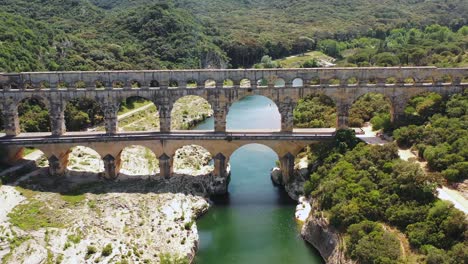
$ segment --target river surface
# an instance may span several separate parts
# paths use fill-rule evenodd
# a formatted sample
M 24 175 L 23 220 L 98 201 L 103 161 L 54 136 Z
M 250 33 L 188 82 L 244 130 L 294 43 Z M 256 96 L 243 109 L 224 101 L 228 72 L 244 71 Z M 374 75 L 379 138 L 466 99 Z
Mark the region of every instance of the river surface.
M 255 144 L 240 147 L 230 158 L 231 170 L 231 181 L 229 185 L 229 194 L 222 197 L 213 198 L 215 205 L 197 222 L 200 238 L 200 244 L 196 260 L 197 264 L 277 264 L 324 263 L 317 251 L 303 241 L 299 234 L 299 227 L 294 218 L 295 207 L 296 203 L 281 189 L 274 187 L 270 179 L 270 172 L 278 158 L 275 152 L 266 146 Z M 280 115 L 274 103 L 265 97 L 257 96 L 250 96 L 232 105 L 227 117 L 227 129 L 280 129 Z M 210 118 L 195 128 L 200 130 L 213 129 L 214 121 Z

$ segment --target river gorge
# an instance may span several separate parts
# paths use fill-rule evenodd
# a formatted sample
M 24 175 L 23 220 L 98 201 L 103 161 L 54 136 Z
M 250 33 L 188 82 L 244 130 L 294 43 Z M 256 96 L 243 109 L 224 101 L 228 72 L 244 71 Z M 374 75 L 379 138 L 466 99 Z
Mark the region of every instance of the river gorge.
M 263 145 L 253 144 L 242 147 L 234 152 L 230 159 L 231 171 L 231 181 L 229 185 L 229 192 L 226 196 L 214 198 L 214 204 L 207 213 L 197 221 L 200 235 L 200 247 L 196 259 L 196 264 L 207 264 L 224 262 L 233 264 L 242 263 L 323 263 L 319 253 L 309 245 L 303 241 L 300 235 L 300 225 L 294 220 L 295 203 L 282 188 L 275 187 L 270 178 L 270 172 L 278 158 L 274 151 Z M 249 96 L 231 106 L 227 119 L 227 129 L 278 129 L 280 125 L 280 116 L 274 103 L 265 97 L 255 96 Z M 211 117 L 195 128 L 203 130 L 213 129 L 214 122 Z

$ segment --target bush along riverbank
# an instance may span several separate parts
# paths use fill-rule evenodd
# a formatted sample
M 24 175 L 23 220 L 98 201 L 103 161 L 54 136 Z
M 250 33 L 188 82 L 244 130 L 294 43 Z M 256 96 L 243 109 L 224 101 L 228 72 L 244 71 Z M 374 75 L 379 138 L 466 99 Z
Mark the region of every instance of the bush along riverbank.
M 302 229 L 302 236 L 317 248 L 327 263 L 397 263 L 401 262 L 416 263 L 464 263 L 467 257 L 468 247 L 466 240 L 468 222 L 464 214 L 449 203 L 437 199 L 435 193 L 436 185 L 432 175 L 424 173 L 419 164 L 399 159 L 397 146 L 393 144 L 379 145 L 366 145 L 355 138 L 353 131 L 339 131 L 335 142 L 321 144 L 314 147 L 307 153 L 313 172 L 305 183 L 303 191 L 311 201 L 312 211 Z

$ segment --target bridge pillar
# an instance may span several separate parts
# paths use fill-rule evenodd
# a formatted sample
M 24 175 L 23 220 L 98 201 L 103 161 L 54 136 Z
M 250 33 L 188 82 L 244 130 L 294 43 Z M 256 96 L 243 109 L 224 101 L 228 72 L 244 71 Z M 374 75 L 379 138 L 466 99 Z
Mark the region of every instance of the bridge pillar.
M 391 120 L 393 124 L 400 122 L 405 116 L 405 110 L 407 103 L 408 100 L 407 100 L 403 98 L 394 98 L 392 101 L 391 116 Z
M 54 155 L 48 157 L 49 167 L 49 175 L 55 177 L 61 177 L 65 175 L 67 165 L 68 161 L 68 154 L 63 156 L 58 157 Z
M 279 113 L 280 111 L 281 119 L 281 132 L 292 132 L 294 124 L 293 123 L 293 118 L 294 104 L 293 104 L 289 102 L 279 102 L 278 104 L 277 102 Z
M 171 177 L 172 176 L 173 164 L 173 158 L 164 153 L 164 154 L 159 157 L 160 175 L 165 178 L 167 179 Z
M 283 184 L 285 184 L 289 182 L 292 178 L 294 175 L 294 164 L 295 158 L 292 154 L 288 152 L 287 154 L 280 158 L 280 167 L 282 174 L 282 178 Z
M 118 157 L 117 159 L 112 156 L 113 155 L 107 154 L 103 159 L 105 172 L 104 170 L 104 177 L 107 179 L 112 180 L 116 179 L 119 173 L 120 169 L 120 160 Z
M 163 105 L 158 105 L 159 114 L 160 122 L 160 132 L 170 132 L 171 130 L 171 108 Z
M 63 135 L 66 131 L 65 121 L 65 117 L 64 113 L 65 111 L 63 103 L 55 101 L 51 103 L 50 114 L 50 121 L 52 136 L 59 136 Z
M 213 172 L 216 177 L 227 178 L 228 176 L 227 166 L 228 164 L 227 159 L 222 153 L 218 153 L 213 159 L 214 159 L 214 172 Z
M 7 100 L 4 102 L 3 113 L 4 127 L 6 135 L 9 136 L 15 136 L 19 134 L 20 134 L 20 127 L 18 111 L 16 104 L 11 101 Z
M 9 146 L 3 146 L 1 147 L 0 148 L 0 163 L 7 165 L 13 165 L 18 161 L 22 159 L 24 154 L 24 149 L 23 147 Z
M 106 133 L 109 134 L 116 134 L 118 131 L 118 117 L 119 103 L 115 102 L 108 102 L 103 105 L 103 111 L 104 113 Z
M 349 122 L 349 110 L 351 106 L 349 104 L 345 103 L 340 103 L 342 104 L 338 104 L 337 111 L 337 123 L 336 128 L 339 129 L 344 129 L 348 128 Z
M 214 122 L 215 132 L 226 132 L 226 123 L 227 111 L 227 107 L 221 106 L 216 106 L 214 110 Z

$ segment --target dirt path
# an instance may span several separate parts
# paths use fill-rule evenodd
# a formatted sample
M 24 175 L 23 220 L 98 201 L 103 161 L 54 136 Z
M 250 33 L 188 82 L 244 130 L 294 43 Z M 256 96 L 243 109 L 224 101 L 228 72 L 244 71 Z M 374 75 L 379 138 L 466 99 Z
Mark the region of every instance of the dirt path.
M 141 111 L 145 110 L 149 108 L 154 105 L 152 103 L 148 103 L 148 104 L 133 110 L 126 113 L 118 116 L 118 120 L 124 119 L 137 113 Z
M 438 194 L 438 198 L 444 200 L 449 201 L 454 204 L 455 208 L 456 208 L 462 211 L 466 214 L 468 214 L 468 201 L 459 191 L 444 186 L 437 189 Z M 373 131 L 371 126 L 367 126 L 362 128 L 365 134 L 356 136 L 361 139 L 368 144 L 381 145 L 389 142 L 377 136 L 375 132 Z M 407 161 L 412 158 L 417 159 L 416 155 L 408 149 L 399 149 L 398 153 L 401 159 Z M 426 163 L 417 161 L 421 166 L 426 171 Z

